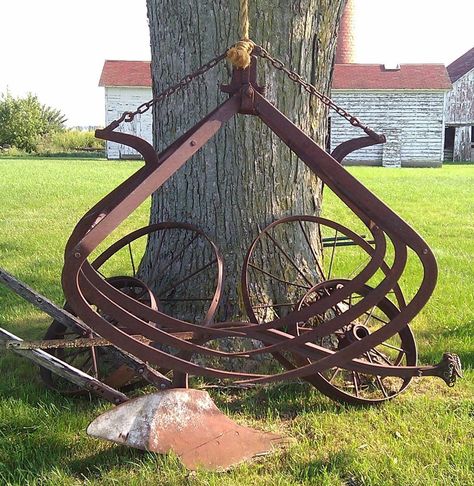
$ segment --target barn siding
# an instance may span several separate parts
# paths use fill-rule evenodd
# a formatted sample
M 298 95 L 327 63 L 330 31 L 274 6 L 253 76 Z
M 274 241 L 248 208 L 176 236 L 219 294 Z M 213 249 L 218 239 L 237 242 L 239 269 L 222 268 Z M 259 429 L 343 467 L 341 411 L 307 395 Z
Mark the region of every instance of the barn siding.
M 134 111 L 138 106 L 152 98 L 152 92 L 151 88 L 124 87 L 105 87 L 105 94 L 106 125 L 120 117 L 123 112 L 128 111 Z M 146 113 L 138 116 L 130 123 L 124 123 L 116 130 L 123 132 L 134 134 L 152 143 L 152 109 Z M 107 159 L 114 159 L 133 158 L 139 156 L 136 151 L 127 146 L 113 142 L 107 142 Z
M 445 91 L 437 90 L 426 91 L 416 90 L 371 91 L 367 90 L 332 90 L 332 97 L 336 103 L 343 107 L 377 132 L 385 133 L 387 137 L 387 146 L 375 146 L 360 150 L 348 156 L 345 162 L 357 164 L 395 166 L 437 166 L 442 163 L 443 151 L 444 123 L 443 125 Z M 361 130 L 349 125 L 347 121 L 333 113 L 331 120 L 331 150 L 347 139 L 361 136 Z
M 449 160 L 460 161 L 468 161 L 473 160 L 472 147 L 473 149 L 472 131 L 471 127 L 474 126 L 474 68 L 463 76 L 453 83 L 453 89 L 446 96 L 446 105 L 445 116 L 446 126 L 455 126 L 455 135 L 453 153 Z
M 447 125 L 474 125 L 474 68 L 466 74 L 453 83 L 453 87 L 452 91 L 448 92 L 446 96 L 446 113 L 445 117 Z

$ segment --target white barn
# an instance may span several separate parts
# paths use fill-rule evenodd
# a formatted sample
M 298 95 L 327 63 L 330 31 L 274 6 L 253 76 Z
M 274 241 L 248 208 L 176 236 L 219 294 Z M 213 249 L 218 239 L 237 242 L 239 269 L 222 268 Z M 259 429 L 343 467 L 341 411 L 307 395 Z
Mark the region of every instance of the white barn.
M 400 167 L 407 166 L 430 167 L 441 166 L 443 159 L 444 124 L 444 109 L 445 95 L 452 87 L 444 64 L 404 64 L 400 66 L 390 66 L 371 64 L 336 64 L 333 77 L 332 94 L 334 101 L 377 132 L 385 134 L 387 139 L 385 144 L 363 149 L 350 154 L 344 162 L 348 164 Z M 334 114 L 331 116 L 330 133 L 330 145 L 332 151 L 342 141 L 362 135 L 360 130 L 350 126 L 344 119 Z
M 445 160 L 464 161 L 474 161 L 474 47 L 450 64 L 447 68 L 453 87 L 452 91 L 448 93 L 446 100 L 445 123 L 446 121 L 445 142 Z
M 403 65 L 395 70 L 387 69 L 382 65 L 346 64 L 335 64 L 332 97 L 337 103 L 377 131 L 387 135 L 387 144 L 357 151 L 349 156 L 345 163 L 353 164 L 393 166 L 438 166 L 442 164 L 444 133 L 444 98 L 451 85 L 445 66 L 438 64 Z M 142 103 L 152 98 L 150 63 L 139 61 L 105 61 L 99 84 L 105 88 L 106 125 L 117 118 L 125 111 L 133 110 Z M 330 133 L 331 150 L 342 141 L 362 135 L 360 130 L 354 128 L 339 116 L 332 114 Z M 130 123 L 124 123 L 120 129 L 137 135 L 152 143 L 152 115 L 151 110 Z M 139 156 L 134 150 L 119 144 L 107 142 L 107 158 L 112 159 L 133 158 Z
M 135 110 L 138 106 L 152 98 L 150 62 L 144 61 L 129 61 L 107 60 L 104 64 L 99 85 L 105 88 L 105 121 L 107 125 L 121 116 L 122 112 Z M 152 142 L 152 109 L 148 112 L 135 118 L 133 122 L 121 124 L 120 131 L 136 134 L 147 141 Z M 112 142 L 107 142 L 106 153 L 108 159 L 127 159 L 140 157 L 136 151 L 126 146 Z

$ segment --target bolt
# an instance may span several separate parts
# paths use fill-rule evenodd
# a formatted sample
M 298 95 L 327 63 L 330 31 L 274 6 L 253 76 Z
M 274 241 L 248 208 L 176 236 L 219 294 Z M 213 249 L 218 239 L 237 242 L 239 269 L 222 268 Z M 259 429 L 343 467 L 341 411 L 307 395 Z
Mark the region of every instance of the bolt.
M 75 258 L 78 259 L 81 257 L 81 253 L 79 252 L 75 252 L 74 255 Z
M 143 368 L 139 368 L 138 371 L 139 374 L 143 374 L 144 373 L 144 369 Z
M 191 140 L 190 145 L 192 146 L 196 146 L 197 144 L 197 142 L 195 140 Z
M 425 255 L 428 254 L 428 249 L 425 248 L 423 251 L 424 256 Z

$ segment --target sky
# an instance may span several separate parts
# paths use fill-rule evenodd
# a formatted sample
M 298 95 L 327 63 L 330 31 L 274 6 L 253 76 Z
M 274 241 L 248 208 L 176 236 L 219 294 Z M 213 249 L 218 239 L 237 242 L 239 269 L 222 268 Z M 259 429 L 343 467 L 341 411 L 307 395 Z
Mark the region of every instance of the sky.
M 69 126 L 95 126 L 104 124 L 104 94 L 98 83 L 104 59 L 150 60 L 149 35 L 145 0 L 0 0 L 0 94 L 8 89 L 14 96 L 22 96 L 29 92 L 36 94 L 42 102 L 59 109 L 67 116 Z M 378 63 L 392 62 L 405 63 L 449 63 L 474 46 L 472 23 L 474 16 L 474 0 L 452 0 L 448 2 L 440 0 L 356 0 L 359 4 L 356 26 L 357 62 Z M 254 36 L 257 41 L 265 37 L 265 33 L 258 33 Z

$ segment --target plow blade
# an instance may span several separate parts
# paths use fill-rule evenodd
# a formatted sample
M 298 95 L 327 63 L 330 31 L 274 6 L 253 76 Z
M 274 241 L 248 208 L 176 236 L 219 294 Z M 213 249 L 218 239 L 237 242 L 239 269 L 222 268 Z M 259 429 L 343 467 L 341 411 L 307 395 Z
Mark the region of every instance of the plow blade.
M 87 430 L 89 435 L 143 450 L 161 453 L 174 452 L 188 469 L 224 470 L 234 465 L 269 452 L 284 441 L 283 437 L 239 425 L 222 413 L 214 403 L 207 392 L 191 389 L 171 389 L 137 398 L 120 405 L 101 415 L 90 424 Z

